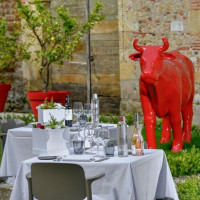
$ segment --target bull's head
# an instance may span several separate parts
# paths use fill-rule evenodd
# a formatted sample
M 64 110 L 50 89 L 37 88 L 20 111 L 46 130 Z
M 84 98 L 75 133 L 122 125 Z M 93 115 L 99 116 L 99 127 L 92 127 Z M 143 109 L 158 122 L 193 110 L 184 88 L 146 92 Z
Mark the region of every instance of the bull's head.
M 130 54 L 129 58 L 135 61 L 141 60 L 140 61 L 141 72 L 140 80 L 141 80 L 147 83 L 153 83 L 158 80 L 159 75 L 162 73 L 163 67 L 163 59 L 172 60 L 176 58 L 171 54 L 169 53 L 163 53 L 168 49 L 169 45 L 169 44 L 166 38 L 162 38 L 162 40 L 164 44 L 160 46 L 139 46 L 137 43 L 137 39 L 134 40 L 133 45 L 136 50 L 141 53 Z

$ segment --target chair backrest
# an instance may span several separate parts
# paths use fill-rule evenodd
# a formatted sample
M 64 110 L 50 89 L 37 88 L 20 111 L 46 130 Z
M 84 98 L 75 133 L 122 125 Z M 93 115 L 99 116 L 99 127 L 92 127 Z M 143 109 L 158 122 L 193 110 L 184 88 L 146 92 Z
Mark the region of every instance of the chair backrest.
M 79 165 L 74 164 L 58 163 L 33 163 L 31 167 L 32 185 L 32 192 L 34 197 L 40 200 L 56 200 L 54 199 L 63 200 L 77 200 L 84 199 L 87 195 L 86 196 L 86 191 L 85 174 L 83 168 Z
M 24 126 L 26 125 L 24 121 L 20 119 L 3 119 L 1 120 L 0 121 L 0 126 L 2 133 L 7 133 L 8 129 L 10 129 Z

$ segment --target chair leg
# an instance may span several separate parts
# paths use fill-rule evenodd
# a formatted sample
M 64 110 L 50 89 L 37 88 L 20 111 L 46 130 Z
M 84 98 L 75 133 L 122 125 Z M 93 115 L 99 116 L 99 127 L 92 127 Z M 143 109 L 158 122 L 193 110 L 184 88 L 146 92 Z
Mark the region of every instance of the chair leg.
M 91 182 L 86 181 L 86 188 L 87 198 L 88 200 L 92 200 L 92 195 L 91 186 Z
M 32 179 L 30 174 L 29 172 L 26 176 L 28 183 L 29 196 L 29 200 L 33 200 L 32 187 Z

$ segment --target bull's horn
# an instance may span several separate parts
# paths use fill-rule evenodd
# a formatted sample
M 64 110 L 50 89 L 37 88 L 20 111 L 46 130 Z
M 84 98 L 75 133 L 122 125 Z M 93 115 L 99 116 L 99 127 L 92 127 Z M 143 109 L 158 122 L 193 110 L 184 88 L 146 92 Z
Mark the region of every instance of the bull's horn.
M 169 43 L 167 39 L 163 37 L 162 40 L 164 44 L 165 45 L 162 45 L 160 49 L 162 52 L 167 50 L 169 47 Z
M 133 45 L 134 47 L 138 52 L 142 52 L 142 47 L 138 45 L 137 44 L 138 39 L 136 39 L 133 41 Z

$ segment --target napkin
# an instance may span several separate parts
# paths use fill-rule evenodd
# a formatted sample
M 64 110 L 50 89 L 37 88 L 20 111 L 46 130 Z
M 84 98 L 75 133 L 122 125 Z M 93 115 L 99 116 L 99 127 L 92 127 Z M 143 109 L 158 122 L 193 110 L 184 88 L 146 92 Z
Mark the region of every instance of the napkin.
M 85 155 L 70 155 L 66 157 L 64 157 L 63 156 L 62 161 L 69 161 L 84 162 L 91 162 L 96 160 L 93 158 L 93 157 Z

